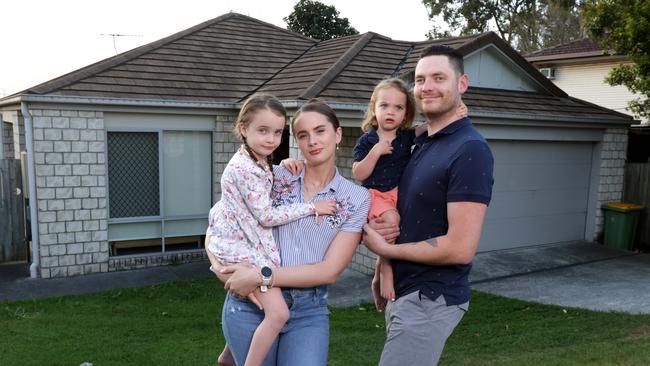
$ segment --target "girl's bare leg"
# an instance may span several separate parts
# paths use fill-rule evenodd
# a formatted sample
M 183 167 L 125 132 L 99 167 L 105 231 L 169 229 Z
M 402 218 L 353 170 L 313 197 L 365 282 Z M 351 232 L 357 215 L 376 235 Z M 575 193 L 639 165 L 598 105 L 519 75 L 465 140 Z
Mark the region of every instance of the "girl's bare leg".
M 269 288 L 267 292 L 262 292 L 258 289 L 255 290 L 254 295 L 263 305 L 265 316 L 263 320 L 257 328 L 253 336 L 251 344 L 245 362 L 245 366 L 258 366 L 262 364 L 272 345 L 276 339 L 281 329 L 289 318 L 289 311 L 286 303 L 282 295 L 280 288 Z

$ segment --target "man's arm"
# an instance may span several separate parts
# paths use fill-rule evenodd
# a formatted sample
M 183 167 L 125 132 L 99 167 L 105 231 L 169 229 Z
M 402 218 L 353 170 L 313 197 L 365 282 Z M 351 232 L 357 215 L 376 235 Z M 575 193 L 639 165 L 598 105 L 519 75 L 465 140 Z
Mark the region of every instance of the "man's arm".
M 396 259 L 431 265 L 469 264 L 474 258 L 478 245 L 487 206 L 481 203 L 471 202 L 452 202 L 447 204 L 448 221 L 449 225 L 447 234 L 415 243 L 405 243 L 398 245 L 391 245 L 386 242 L 383 237 L 369 226 L 365 225 L 364 243 L 370 250 L 383 257 L 391 259 Z

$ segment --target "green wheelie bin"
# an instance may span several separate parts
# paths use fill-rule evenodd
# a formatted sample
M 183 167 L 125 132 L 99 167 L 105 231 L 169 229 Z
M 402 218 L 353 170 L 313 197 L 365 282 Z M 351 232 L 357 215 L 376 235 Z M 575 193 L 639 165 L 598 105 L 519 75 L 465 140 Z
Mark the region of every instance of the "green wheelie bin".
M 636 230 L 640 215 L 645 207 L 642 205 L 618 202 L 610 202 L 603 205 L 605 217 L 604 236 L 604 245 L 611 247 L 626 250 L 632 250 L 636 233 Z

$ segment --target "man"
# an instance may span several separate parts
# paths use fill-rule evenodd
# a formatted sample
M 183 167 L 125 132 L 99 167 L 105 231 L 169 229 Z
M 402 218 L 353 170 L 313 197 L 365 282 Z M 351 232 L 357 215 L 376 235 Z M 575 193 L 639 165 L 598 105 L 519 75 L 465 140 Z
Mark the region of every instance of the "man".
M 386 240 L 397 235 L 397 231 L 380 222 L 364 226 L 364 242 L 368 248 L 380 256 L 389 259 L 393 267 L 397 298 L 387 306 L 387 337 L 379 365 L 436 365 L 440 357 L 446 341 L 468 308 L 470 296 L 468 276 L 478 245 L 485 214 L 491 195 L 493 180 L 493 157 L 488 145 L 466 117 L 458 119 L 456 109 L 468 87 L 468 78 L 463 69 L 463 58 L 452 48 L 445 46 L 431 46 L 423 51 L 416 67 L 414 93 L 416 103 L 426 119 L 427 133 L 418 137 L 412 156 L 399 184 L 398 209 L 401 219 L 396 245 L 390 245 Z M 377 270 L 373 282 L 373 295 L 378 311 L 382 310 L 386 301 L 379 296 L 379 278 Z

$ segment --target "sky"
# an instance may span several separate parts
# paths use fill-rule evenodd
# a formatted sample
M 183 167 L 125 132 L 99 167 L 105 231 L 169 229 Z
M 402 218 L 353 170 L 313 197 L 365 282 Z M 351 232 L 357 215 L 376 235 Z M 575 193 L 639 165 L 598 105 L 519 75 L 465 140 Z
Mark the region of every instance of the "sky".
M 0 97 L 15 93 L 104 59 L 165 37 L 232 11 L 253 17 L 286 29 L 283 18 L 290 14 L 298 0 L 244 0 L 234 1 L 212 0 L 11 0 L 2 2 L 2 16 L 0 20 Z M 420 0 L 321 0 L 328 5 L 334 5 L 342 17 L 348 18 L 352 26 L 362 33 L 372 31 L 397 40 L 422 41 L 433 24 L 428 18 L 426 9 Z M 114 37 L 110 34 L 123 35 Z

